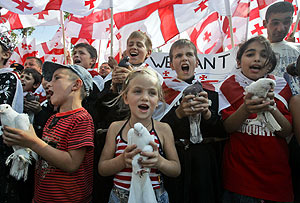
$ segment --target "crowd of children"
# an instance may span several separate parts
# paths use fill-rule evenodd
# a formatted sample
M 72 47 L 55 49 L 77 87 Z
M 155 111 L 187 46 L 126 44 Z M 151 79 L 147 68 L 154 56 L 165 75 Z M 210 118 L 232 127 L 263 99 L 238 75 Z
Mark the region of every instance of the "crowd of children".
M 139 154 L 147 158 L 137 160 L 140 167 L 150 169 L 149 176 L 156 200 L 148 202 L 192 203 L 271 202 L 297 202 L 299 198 L 299 182 L 294 159 L 289 159 L 289 146 L 291 155 L 299 155 L 300 131 L 299 107 L 300 101 L 295 83 L 300 74 L 287 77 L 285 71 L 279 70 L 281 62 L 276 56 L 275 43 L 280 43 L 286 35 L 286 29 L 290 27 L 291 6 L 288 2 L 278 2 L 268 9 L 264 25 L 269 29 L 268 38 L 258 36 L 251 38 L 240 45 L 236 57 L 236 70 L 222 82 L 219 90 L 208 84 L 202 84 L 202 90 L 196 94 L 171 97 L 172 90 L 181 93 L 189 86 L 199 82 L 194 71 L 199 65 L 196 46 L 188 39 L 180 39 L 173 43 L 169 53 L 171 69 L 176 71 L 176 77 L 164 80 L 160 74 L 143 62 L 152 54 L 152 41 L 146 34 L 140 31 L 135 31 L 127 38 L 127 47 L 122 57 L 129 57 L 128 63 L 118 64 L 111 56 L 107 64 L 113 70 L 104 77 L 93 70 L 97 60 L 97 52 L 91 45 L 80 43 L 74 47 L 72 58 L 73 65 L 64 65 L 46 61 L 42 66 L 40 59 L 29 57 L 20 74 L 5 66 L 13 50 L 13 44 L 6 32 L 0 33 L 0 104 L 9 104 L 17 111 L 33 115 L 32 125 L 28 131 L 3 126 L 0 142 L 0 202 L 8 203 L 31 202 L 108 202 L 112 203 L 127 202 L 130 195 L 133 158 Z M 8 175 L 10 167 L 5 165 L 6 158 L 13 152 L 12 145 L 17 145 L 30 148 L 40 156 L 33 167 L 29 167 L 29 180 L 24 184 L 23 180 L 19 181 Z M 143 151 L 134 144 L 129 144 L 127 133 L 137 123 L 141 123 L 155 140 L 148 143 L 154 151 Z M 270 78 L 276 82 L 276 86 L 269 91 L 266 98 L 256 98 L 250 93 L 245 94 L 245 88 L 261 78 Z M 251 122 L 262 112 L 270 112 L 281 127 L 281 131 L 272 131 L 265 125 Z M 198 123 L 201 141 L 191 140 L 193 118 L 200 116 Z M 165 111 L 160 120 L 155 120 L 153 116 L 157 110 Z M 293 133 L 293 147 L 288 144 Z M 43 96 L 37 93 L 37 89 L 43 89 Z M 165 109 L 165 101 L 173 104 Z M 276 76 L 271 74 L 275 69 Z

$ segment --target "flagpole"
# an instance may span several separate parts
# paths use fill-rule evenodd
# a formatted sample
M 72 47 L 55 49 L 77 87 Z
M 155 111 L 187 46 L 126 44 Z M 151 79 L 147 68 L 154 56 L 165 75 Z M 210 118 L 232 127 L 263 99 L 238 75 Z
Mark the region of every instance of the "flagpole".
M 230 5 L 229 0 L 224 0 L 226 12 L 228 14 L 227 16 L 229 20 L 230 35 L 231 37 L 230 36 L 231 40 L 231 44 L 232 48 L 234 48 L 234 44 L 233 33 L 232 21 L 232 17 Z
M 64 64 L 67 64 L 67 56 L 66 52 L 65 37 L 65 33 L 64 24 L 63 11 L 60 11 L 61 26 L 62 27 L 63 41 L 64 55 Z
M 298 26 L 299 22 L 299 18 L 300 18 L 299 12 L 298 11 L 297 18 L 295 24 L 295 25 L 292 32 L 290 36 L 294 37 L 294 35 Z
M 99 44 L 98 57 L 98 62 L 97 60 L 98 65 L 97 69 L 99 73 L 99 66 L 100 58 L 100 54 L 101 50 L 100 52 L 101 48 L 101 41 L 99 38 Z
M 111 57 L 113 57 L 113 0 L 111 0 L 111 24 L 110 28 L 111 32 L 111 51 L 110 49 L 111 53 Z

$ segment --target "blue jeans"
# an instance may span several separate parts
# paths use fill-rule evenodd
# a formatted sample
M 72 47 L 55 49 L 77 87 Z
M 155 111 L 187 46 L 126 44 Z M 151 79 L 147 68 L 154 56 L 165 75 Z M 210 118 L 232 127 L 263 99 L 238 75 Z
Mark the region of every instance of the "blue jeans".
M 168 194 L 166 190 L 161 194 L 158 193 L 154 190 L 156 197 L 158 203 L 169 203 L 169 201 Z M 124 200 L 122 201 L 114 191 L 113 189 L 110 194 L 109 202 L 108 203 L 125 203 L 126 201 L 124 202 Z M 117 190 L 123 190 L 121 189 L 117 188 L 119 189 Z M 128 194 L 129 196 L 129 191 Z
M 223 196 L 223 203 L 264 203 L 264 200 L 251 197 L 239 194 L 225 190 Z
M 279 202 L 273 201 L 260 199 L 243 195 L 228 191 L 229 190 L 225 190 L 223 196 L 223 203 L 281 203 Z

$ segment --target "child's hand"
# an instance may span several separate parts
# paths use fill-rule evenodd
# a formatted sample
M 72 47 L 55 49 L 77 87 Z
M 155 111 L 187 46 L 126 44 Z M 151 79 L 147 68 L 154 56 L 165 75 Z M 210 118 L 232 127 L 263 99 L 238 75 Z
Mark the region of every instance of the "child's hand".
M 42 110 L 41 105 L 40 107 L 40 102 L 38 101 L 32 100 L 34 101 L 30 101 L 26 99 L 24 99 L 24 112 L 28 112 L 26 113 L 33 112 L 35 114 L 36 114 Z
M 112 76 L 112 82 L 115 83 L 122 84 L 123 82 L 126 78 L 128 74 L 132 71 L 132 67 L 130 65 L 128 68 L 124 67 L 116 66 L 113 71 Z
M 132 160 L 135 155 L 141 152 L 141 150 L 137 148 L 136 144 L 132 144 L 134 145 L 128 145 L 125 149 L 123 154 L 124 158 L 125 167 L 127 168 L 131 168 L 132 166 Z
M 28 131 L 21 130 L 19 129 L 13 128 L 6 126 L 4 126 L 3 133 L 3 141 L 7 146 L 17 145 L 25 147 L 31 148 L 37 139 L 39 139 L 36 135 L 32 125 L 30 125 L 30 127 Z
M 160 162 L 160 155 L 158 151 L 158 147 L 157 144 L 151 141 L 149 144 L 152 146 L 153 150 L 153 152 L 141 152 L 141 155 L 149 158 L 145 160 L 144 160 L 141 158 L 140 157 L 139 163 L 142 167 L 151 168 L 159 168 Z
M 257 113 L 265 111 L 269 111 L 273 109 L 270 106 L 274 105 L 274 94 L 273 92 L 269 92 L 267 96 L 267 98 L 260 98 L 252 99 L 253 94 L 249 93 L 244 97 L 244 101 L 245 107 L 247 112 L 252 114 L 253 113 Z
M 209 106 L 209 102 L 207 94 L 208 93 L 204 91 L 200 93 L 199 96 L 191 95 L 186 95 L 182 100 L 179 107 L 176 109 L 176 113 L 179 119 L 187 116 L 194 115 L 201 113 L 205 113 L 204 114 L 205 117 L 208 113 L 210 118 L 210 112 L 208 108 Z

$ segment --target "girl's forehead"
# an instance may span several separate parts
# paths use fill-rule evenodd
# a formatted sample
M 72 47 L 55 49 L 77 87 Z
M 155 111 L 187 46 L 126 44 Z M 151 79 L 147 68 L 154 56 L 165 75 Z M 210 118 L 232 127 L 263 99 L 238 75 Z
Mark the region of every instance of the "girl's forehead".
M 251 42 L 250 45 L 249 43 L 246 49 L 244 50 L 246 51 L 250 49 L 253 50 L 265 50 L 265 45 L 264 45 L 261 43 L 257 41 L 253 41 L 255 42 Z
M 133 77 L 129 83 L 129 85 L 132 84 L 138 84 L 153 83 L 154 85 L 159 82 L 157 78 L 149 74 L 140 74 L 136 75 L 134 78 Z

